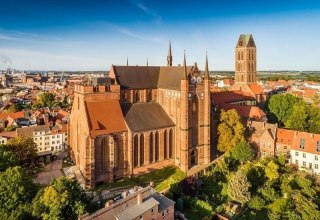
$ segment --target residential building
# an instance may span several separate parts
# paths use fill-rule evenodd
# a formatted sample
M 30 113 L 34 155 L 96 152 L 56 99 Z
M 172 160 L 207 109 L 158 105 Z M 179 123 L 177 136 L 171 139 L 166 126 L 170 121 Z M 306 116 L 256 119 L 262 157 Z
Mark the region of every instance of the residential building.
M 250 135 L 250 141 L 256 153 L 256 155 L 260 157 L 275 156 L 275 151 L 277 128 L 277 124 L 273 124 L 264 122 L 263 122 L 252 121 L 248 122 L 248 127 Z
M 291 157 L 290 162 L 297 165 L 299 168 L 307 170 L 315 173 L 318 174 L 320 173 L 320 135 L 318 134 L 313 134 L 311 133 L 294 131 L 293 139 L 290 154 Z
M 280 154 L 290 155 L 290 151 L 292 147 L 292 145 L 294 134 L 295 131 L 286 129 L 278 128 L 277 131 L 276 146 L 276 150 L 275 148 L 276 155 L 282 155 Z
M 67 146 L 68 139 L 67 128 L 66 130 L 66 125 L 53 127 L 48 125 L 40 125 L 42 126 L 37 126 L 21 128 L 17 128 L 16 131 L 17 136 L 23 136 L 32 137 L 37 146 L 38 153 L 45 152 L 49 152 L 53 153 L 65 150 Z
M 116 202 L 113 200 L 107 202 L 105 207 L 91 214 L 87 214 L 79 218 L 82 220 L 101 220 L 105 219 L 112 220 L 159 220 L 174 220 L 174 206 L 175 202 L 169 199 L 163 195 L 157 192 L 152 187 L 148 186 L 140 189 L 136 187 L 132 190 L 124 192 L 123 195 L 124 198 Z

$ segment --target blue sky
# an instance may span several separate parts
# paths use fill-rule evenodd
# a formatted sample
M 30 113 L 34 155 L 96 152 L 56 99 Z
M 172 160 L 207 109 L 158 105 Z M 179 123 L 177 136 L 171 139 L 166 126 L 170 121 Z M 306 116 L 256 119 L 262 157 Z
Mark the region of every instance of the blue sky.
M 204 68 L 205 53 L 208 51 L 210 70 L 234 70 L 234 48 L 240 33 L 252 33 L 256 42 L 258 54 L 258 70 L 320 70 L 320 0 L 251 0 L 243 1 L 227 0 L 196 1 L 182 0 L 116 0 L 112 1 L 72 0 L 0 0 L 0 70 L 9 67 L 20 69 L 59 70 L 108 70 L 111 64 L 125 65 L 128 55 L 130 65 L 145 65 L 148 58 L 150 65 L 165 65 L 169 39 L 172 41 L 173 57 L 174 66 L 182 62 L 183 53 L 185 49 L 189 66 L 197 61 L 200 68 Z

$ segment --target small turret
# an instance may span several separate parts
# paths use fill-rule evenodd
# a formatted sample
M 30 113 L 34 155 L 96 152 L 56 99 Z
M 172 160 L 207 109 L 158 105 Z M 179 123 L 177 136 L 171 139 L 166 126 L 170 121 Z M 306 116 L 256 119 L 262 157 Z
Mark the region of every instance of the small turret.
M 169 43 L 169 47 L 167 59 L 167 66 L 172 66 L 172 57 L 171 44 L 171 40 Z

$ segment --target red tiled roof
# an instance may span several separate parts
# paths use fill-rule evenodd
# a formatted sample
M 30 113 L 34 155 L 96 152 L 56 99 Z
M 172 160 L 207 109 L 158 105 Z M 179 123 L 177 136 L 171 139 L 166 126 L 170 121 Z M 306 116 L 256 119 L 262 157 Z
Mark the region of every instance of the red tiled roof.
M 11 131 L 9 132 L 4 132 L 0 133 L 1 138 L 2 137 L 5 137 L 10 139 L 11 138 L 15 138 L 17 135 L 16 131 Z
M 127 131 L 125 122 L 120 105 L 118 100 L 104 100 L 106 101 L 89 102 L 85 102 L 90 128 L 91 137 L 94 137 L 98 135 L 105 134 Z
M 294 131 L 294 135 L 292 143 L 292 147 L 291 149 L 305 152 L 309 153 L 316 154 L 320 155 L 320 152 L 317 151 L 317 142 L 320 141 L 320 135 L 318 134 L 313 134 L 311 133 Z M 300 148 L 300 143 L 301 139 L 303 139 L 305 140 L 304 149 Z
M 4 113 L 0 114 L 0 118 L 1 120 L 5 120 L 9 117 L 10 117 L 15 120 L 18 118 L 22 118 L 25 117 L 25 113 L 22 111 L 18 112 L 16 112 L 12 113 L 14 112 Z
M 60 120 L 61 120 L 65 117 L 69 115 L 69 113 L 60 109 L 57 114 L 56 118 Z
M 266 115 L 259 107 L 255 106 L 246 106 L 230 104 L 225 104 L 220 107 L 225 110 L 235 109 L 241 117 L 246 118 L 254 119 L 259 120 L 263 117 L 267 116 Z
M 254 83 L 252 84 L 248 84 L 253 93 L 257 95 L 257 94 L 261 94 L 262 93 L 262 89 L 261 88 L 258 84 Z
M 233 91 L 215 92 L 211 93 L 211 98 L 214 104 L 219 106 L 220 105 L 228 103 L 237 102 L 241 101 L 250 100 L 254 101 L 256 99 L 253 97 L 248 93 L 246 93 L 240 90 L 235 90 L 237 91 Z
M 291 145 L 292 143 L 293 138 L 294 134 L 294 132 L 295 131 L 286 129 L 278 128 L 277 131 L 277 143 L 282 144 Z
M 304 97 L 311 98 L 312 98 L 316 95 L 317 91 L 313 89 L 304 89 L 303 92 L 304 93 Z

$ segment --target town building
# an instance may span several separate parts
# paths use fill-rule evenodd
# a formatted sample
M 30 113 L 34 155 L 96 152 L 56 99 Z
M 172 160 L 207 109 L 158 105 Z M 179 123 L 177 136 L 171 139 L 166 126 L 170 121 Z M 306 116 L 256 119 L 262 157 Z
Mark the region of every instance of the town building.
M 284 154 L 285 155 L 290 155 L 290 151 L 292 147 L 293 140 L 294 134 L 295 131 L 286 129 L 278 128 L 277 130 L 276 141 L 276 145 L 275 154 L 278 155 Z
M 141 174 L 172 164 L 176 165 L 186 172 L 194 166 L 209 164 L 211 160 L 210 153 L 210 108 L 211 104 L 209 78 L 208 62 L 206 58 L 206 69 L 203 75 L 196 65 L 187 67 L 185 58 L 182 66 L 172 66 L 171 43 L 167 59 L 167 66 L 111 66 L 109 77 L 105 78 L 92 78 L 91 83 L 75 85 L 74 100 L 70 118 L 69 134 L 70 155 L 83 174 L 88 187 L 94 187 L 98 182 L 112 181 L 117 178 Z
M 276 137 L 277 133 L 277 124 L 266 123 L 266 122 L 249 121 L 248 124 L 248 128 L 250 136 L 250 141 L 252 145 L 257 156 L 260 157 L 275 156 Z
M 320 173 L 320 136 L 319 134 L 315 134 L 304 132 L 294 131 L 294 132 L 290 153 L 290 162 L 297 165 L 300 169 L 304 169 L 312 172 L 318 174 Z
M 37 154 L 45 152 L 52 153 L 60 152 L 65 150 L 67 146 L 68 138 L 67 130 L 66 125 L 53 127 L 48 125 L 39 125 L 41 126 L 36 126 L 20 128 L 17 128 L 15 132 L 16 132 L 16 136 L 23 136 L 32 137 L 34 141 L 37 145 Z
M 111 200 L 107 201 L 105 207 L 91 214 L 87 214 L 79 218 L 82 220 L 101 220 L 105 219 L 112 220 L 141 220 L 139 219 L 158 220 L 162 219 L 165 220 L 174 220 L 174 206 L 175 202 L 169 199 L 163 195 L 157 192 L 152 187 L 148 186 L 144 188 L 135 187 L 130 190 L 123 193 L 123 198 L 118 201 Z

